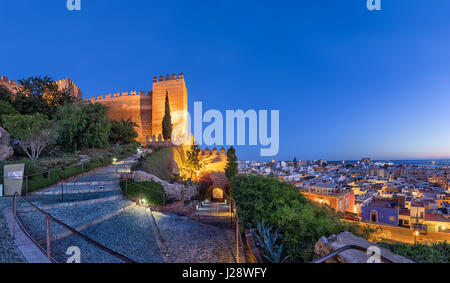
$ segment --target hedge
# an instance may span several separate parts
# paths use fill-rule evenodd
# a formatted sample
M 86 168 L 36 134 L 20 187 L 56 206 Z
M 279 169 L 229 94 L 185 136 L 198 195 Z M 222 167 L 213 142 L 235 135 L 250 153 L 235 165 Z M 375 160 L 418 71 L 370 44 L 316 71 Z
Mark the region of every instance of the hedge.
M 29 177 L 28 184 L 28 191 L 31 192 L 37 191 L 48 187 L 54 184 L 59 182 L 61 179 L 59 175 L 55 172 L 54 172 L 50 174 L 50 180 L 48 177 L 48 173 L 37 175 L 30 178 Z M 26 185 L 25 183 L 24 186 Z
M 135 183 L 128 181 L 123 180 L 119 183 L 125 196 L 132 199 L 138 199 L 140 200 L 145 199 L 150 205 L 159 206 L 163 206 L 165 203 L 165 197 L 164 190 L 163 186 L 159 183 L 152 181 L 143 182 Z
M 68 179 L 76 175 L 83 173 L 82 167 L 79 165 L 75 166 L 74 166 L 66 168 L 59 173 L 60 176 L 62 180 Z
M 417 263 L 450 263 L 450 243 L 446 242 L 432 242 L 428 243 L 418 243 L 414 245 L 407 244 L 403 243 L 397 243 L 393 244 L 387 243 L 381 243 L 381 245 L 390 250 L 394 253 L 401 255 L 410 259 Z

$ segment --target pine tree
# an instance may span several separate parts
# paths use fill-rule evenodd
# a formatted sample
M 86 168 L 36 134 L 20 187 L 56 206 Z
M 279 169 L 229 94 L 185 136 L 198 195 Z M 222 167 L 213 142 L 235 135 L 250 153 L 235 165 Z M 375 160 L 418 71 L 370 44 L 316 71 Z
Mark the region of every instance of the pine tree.
M 166 140 L 170 140 L 171 138 L 172 130 L 172 126 L 170 110 L 170 106 L 169 101 L 168 92 L 166 92 L 165 107 L 165 114 L 163 118 L 162 125 L 162 129 L 163 139 Z
M 225 169 L 225 173 L 229 181 L 235 177 L 238 173 L 238 166 L 236 154 L 235 149 L 232 147 L 230 147 L 227 152 L 227 163 Z

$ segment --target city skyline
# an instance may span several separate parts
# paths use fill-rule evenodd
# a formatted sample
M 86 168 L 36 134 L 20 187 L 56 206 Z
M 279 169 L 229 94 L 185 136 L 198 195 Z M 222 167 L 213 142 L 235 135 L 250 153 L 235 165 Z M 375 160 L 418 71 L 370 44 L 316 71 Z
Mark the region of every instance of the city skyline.
M 450 133 L 446 128 L 450 121 L 446 111 L 450 101 L 448 75 L 450 39 L 442 35 L 450 34 L 449 3 L 438 1 L 431 5 L 425 1 L 411 2 L 404 0 L 393 4 L 384 0 L 382 11 L 368 11 L 364 1 L 306 1 L 277 6 L 269 2 L 242 2 L 237 10 L 230 2 L 214 2 L 205 7 L 201 2 L 179 3 L 149 3 L 141 0 L 125 4 L 118 1 L 109 1 L 107 6 L 100 1 L 84 1 L 82 11 L 67 11 L 64 1 L 52 2 L 8 1 L 0 12 L 3 25 L 12 38 L 1 50 L 15 60 L 4 60 L 0 73 L 14 80 L 37 75 L 48 75 L 57 80 L 69 76 L 83 92 L 84 98 L 102 94 L 134 90 L 151 90 L 153 76 L 184 72 L 187 82 L 190 111 L 195 101 L 202 101 L 206 109 L 218 109 L 224 113 L 227 109 L 280 109 L 280 152 L 276 157 L 259 158 L 260 147 L 237 147 L 240 160 L 292 160 L 294 156 L 303 160 L 357 160 L 368 155 L 376 160 L 450 159 Z M 47 31 L 41 39 L 29 34 L 30 22 L 35 30 Z M 20 10 L 23 16 L 19 18 L 6 11 Z

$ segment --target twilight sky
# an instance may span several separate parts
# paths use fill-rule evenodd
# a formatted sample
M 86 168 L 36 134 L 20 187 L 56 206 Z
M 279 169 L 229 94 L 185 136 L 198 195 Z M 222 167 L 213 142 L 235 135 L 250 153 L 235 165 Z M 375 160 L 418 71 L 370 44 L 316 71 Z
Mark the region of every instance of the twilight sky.
M 184 72 L 191 109 L 194 101 L 202 101 L 204 110 L 217 109 L 224 113 L 228 109 L 280 109 L 280 153 L 274 159 L 312 159 L 349 160 L 369 156 L 380 159 L 450 158 L 450 0 L 382 0 L 382 11 L 371 12 L 366 9 L 366 0 L 314 0 L 272 1 L 262 0 L 228 1 L 216 0 L 206 1 L 194 0 L 164 1 L 82 0 L 82 11 L 67 11 L 66 0 L 0 0 L 0 22 L 2 31 L 0 73 L 16 80 L 33 75 L 48 75 L 55 79 L 69 77 L 83 90 L 85 97 L 101 94 L 134 90 L 151 90 L 153 76 Z M 259 159 L 259 147 L 238 147 L 239 159 Z

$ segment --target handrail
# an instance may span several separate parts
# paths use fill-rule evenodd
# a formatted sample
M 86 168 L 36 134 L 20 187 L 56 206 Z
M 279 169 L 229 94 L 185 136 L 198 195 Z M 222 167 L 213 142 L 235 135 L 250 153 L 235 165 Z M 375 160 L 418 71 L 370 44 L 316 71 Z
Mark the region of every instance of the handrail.
M 348 245 L 334 251 L 331 253 L 319 259 L 313 261 L 310 263 L 322 263 L 326 261 L 335 257 L 341 253 L 348 250 L 357 250 L 367 253 L 368 249 L 360 246 L 354 245 Z M 392 261 L 380 255 L 380 259 L 385 263 L 393 263 Z
M 245 262 L 246 263 L 248 263 L 248 259 L 244 243 L 242 237 L 241 231 L 240 230 L 239 217 L 236 204 L 234 199 L 231 199 L 231 203 L 230 204 L 234 209 L 231 210 L 232 214 L 234 211 L 234 219 L 236 223 L 236 228 L 235 226 L 236 232 L 236 260 L 238 264 L 239 262 L 239 243 L 241 244 L 243 251 Z
M 74 234 L 78 236 L 90 244 L 125 262 L 128 263 L 134 263 L 136 262 L 123 255 L 106 247 L 92 239 L 86 236 L 70 226 L 53 217 L 52 215 L 46 212 L 34 204 L 25 199 L 16 192 L 13 197 L 13 214 L 14 219 L 13 228 L 13 236 L 15 239 L 15 227 L 17 222 L 21 228 L 30 239 L 47 257 L 50 262 L 57 262 L 51 256 L 51 251 L 50 226 L 50 220 L 62 226 Z M 46 216 L 47 236 L 47 250 L 45 251 L 39 244 L 26 230 L 21 222 L 17 216 L 17 197 L 33 207 L 40 213 Z

